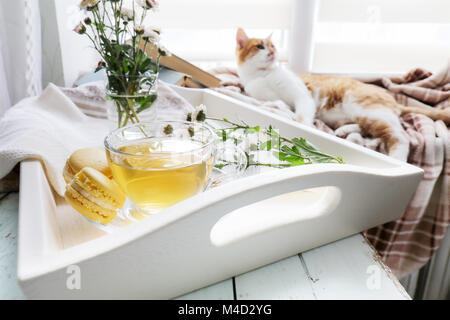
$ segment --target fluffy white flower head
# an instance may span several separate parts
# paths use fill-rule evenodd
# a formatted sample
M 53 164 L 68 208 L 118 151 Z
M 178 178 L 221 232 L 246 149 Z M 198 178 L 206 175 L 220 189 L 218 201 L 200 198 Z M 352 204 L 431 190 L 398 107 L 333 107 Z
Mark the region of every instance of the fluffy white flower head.
M 172 53 L 166 48 L 162 45 L 158 45 L 158 50 L 160 55 L 163 56 L 172 56 Z
M 117 10 L 121 16 L 125 21 L 130 21 L 134 19 L 134 14 L 133 10 L 125 7 L 123 7 L 119 9 L 119 7 Z
M 154 9 L 158 7 L 159 5 L 157 1 L 155 0 L 135 0 L 138 5 L 144 9 L 148 10 L 150 9 Z
M 95 7 L 100 1 L 101 0 L 82 0 L 79 6 L 80 8 L 85 10 L 88 9 Z
M 156 30 L 155 29 L 146 27 L 143 32 L 142 37 L 144 40 L 148 40 L 152 42 L 158 42 L 159 40 L 159 32 Z
M 134 28 L 134 30 L 137 35 L 141 35 L 144 34 L 145 30 L 145 27 L 141 25 L 136 25 Z

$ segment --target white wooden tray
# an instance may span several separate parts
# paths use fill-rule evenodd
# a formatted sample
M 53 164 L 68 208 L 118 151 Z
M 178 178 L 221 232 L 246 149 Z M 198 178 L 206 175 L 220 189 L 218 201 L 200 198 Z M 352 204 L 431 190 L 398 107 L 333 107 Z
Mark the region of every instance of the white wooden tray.
M 26 161 L 21 164 L 19 219 L 18 263 L 17 275 L 23 291 L 29 298 L 72 299 L 85 298 L 110 299 L 119 298 L 142 299 L 164 299 L 174 297 L 231 277 L 400 217 L 424 173 L 421 169 L 316 130 L 282 118 L 209 90 L 177 88 L 178 92 L 195 105 L 202 103 L 207 106 L 209 116 L 245 121 L 251 125 L 272 126 L 279 129 L 281 134 L 287 137 L 304 137 L 325 152 L 343 157 L 347 164 L 320 164 L 300 166 L 261 173 L 230 182 L 186 200 L 158 214 L 111 234 L 106 234 L 89 223 L 52 192 L 39 161 Z M 79 272 L 81 289 L 71 289 L 70 281 L 74 279 Z

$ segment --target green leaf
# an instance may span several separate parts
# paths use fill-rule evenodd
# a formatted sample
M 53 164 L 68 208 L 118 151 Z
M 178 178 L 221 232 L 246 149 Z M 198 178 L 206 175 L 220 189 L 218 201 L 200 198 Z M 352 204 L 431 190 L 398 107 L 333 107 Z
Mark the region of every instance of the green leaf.
M 259 147 L 260 150 L 266 150 L 267 148 L 267 142 L 264 142 L 260 144 Z
M 296 152 L 290 148 L 286 145 L 283 145 L 281 149 L 284 152 L 289 155 L 291 155 L 297 157 L 299 156 L 299 153 Z
M 255 133 L 259 131 L 259 126 L 255 127 L 246 128 L 244 131 L 244 134 L 250 134 Z
M 136 101 L 138 102 L 140 106 L 137 108 L 136 113 L 139 113 L 149 108 L 154 102 L 157 98 L 157 94 L 153 94 L 144 98 L 141 98 L 141 101 Z
M 270 151 L 272 148 L 272 142 L 271 140 L 267 140 L 266 142 L 261 143 L 259 148 L 261 149 L 259 150 L 265 150 Z
M 333 157 L 333 156 L 326 154 L 318 150 L 306 141 L 306 139 L 302 138 L 295 138 L 293 139 L 292 140 L 293 144 L 301 150 L 306 155 L 310 158 L 312 162 L 319 163 L 334 162 L 343 163 L 342 159 L 338 159 Z
M 291 163 L 291 164 L 296 165 L 300 165 L 305 164 L 304 158 L 292 156 L 289 156 L 284 159 L 284 160 Z
M 272 137 L 275 137 L 280 138 L 280 134 L 270 126 L 269 125 L 269 129 L 266 131 L 266 135 L 267 134 Z
M 213 167 L 220 169 L 221 169 L 229 164 L 225 163 L 222 163 L 220 164 L 215 164 L 215 166 Z
M 281 152 L 275 151 L 274 150 L 272 154 L 281 161 L 283 161 L 287 158 L 285 157 L 288 157 L 288 154 Z

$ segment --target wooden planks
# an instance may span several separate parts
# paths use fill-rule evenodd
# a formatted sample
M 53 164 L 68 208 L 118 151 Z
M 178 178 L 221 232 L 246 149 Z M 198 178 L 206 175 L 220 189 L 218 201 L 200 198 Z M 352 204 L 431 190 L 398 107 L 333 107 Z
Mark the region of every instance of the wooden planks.
M 312 289 L 318 299 L 411 299 L 393 274 L 380 260 L 374 251 L 360 234 L 358 234 L 303 253 L 302 258 L 307 272 L 311 280 Z
M 348 299 L 364 300 L 377 299 L 411 299 L 392 273 L 380 260 L 375 252 L 361 235 L 358 234 L 303 253 L 241 275 L 235 278 L 236 300 L 259 299 L 335 299 L 339 300 Z
M 195 291 L 179 297 L 175 300 L 233 300 L 234 298 L 233 286 L 233 282 L 232 278 L 227 280 L 223 281 L 201 289 Z
M 314 293 L 311 286 L 308 276 L 300 262 L 299 256 L 294 256 L 244 274 L 236 277 L 235 280 L 236 296 L 237 300 L 267 299 L 284 300 L 315 299 Z
M 23 299 L 25 298 L 17 282 L 16 276 L 17 258 L 17 242 L 18 220 L 18 193 L 10 193 L 8 194 L 0 194 L 0 299 Z

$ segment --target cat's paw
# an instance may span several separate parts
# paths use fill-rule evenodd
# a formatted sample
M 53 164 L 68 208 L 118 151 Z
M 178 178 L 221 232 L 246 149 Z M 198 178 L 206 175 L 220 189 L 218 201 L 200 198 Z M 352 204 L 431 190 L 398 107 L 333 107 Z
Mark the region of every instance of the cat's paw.
M 279 109 L 268 107 L 263 105 L 260 108 L 269 112 L 275 114 L 291 119 L 295 118 L 294 117 L 294 113 L 292 111 L 288 110 Z
M 268 101 L 263 103 L 263 106 L 266 107 L 275 109 L 285 111 L 291 111 L 291 108 L 284 102 L 280 100 L 276 100 L 274 101 Z
M 295 120 L 305 125 L 312 127 L 314 127 L 314 120 L 315 119 L 306 117 L 301 114 L 295 114 L 294 119 Z
M 360 126 L 357 124 L 347 124 L 349 125 L 344 125 L 340 127 L 335 130 L 335 135 L 341 138 L 345 138 L 351 134 L 356 133 L 360 134 L 361 133 Z

